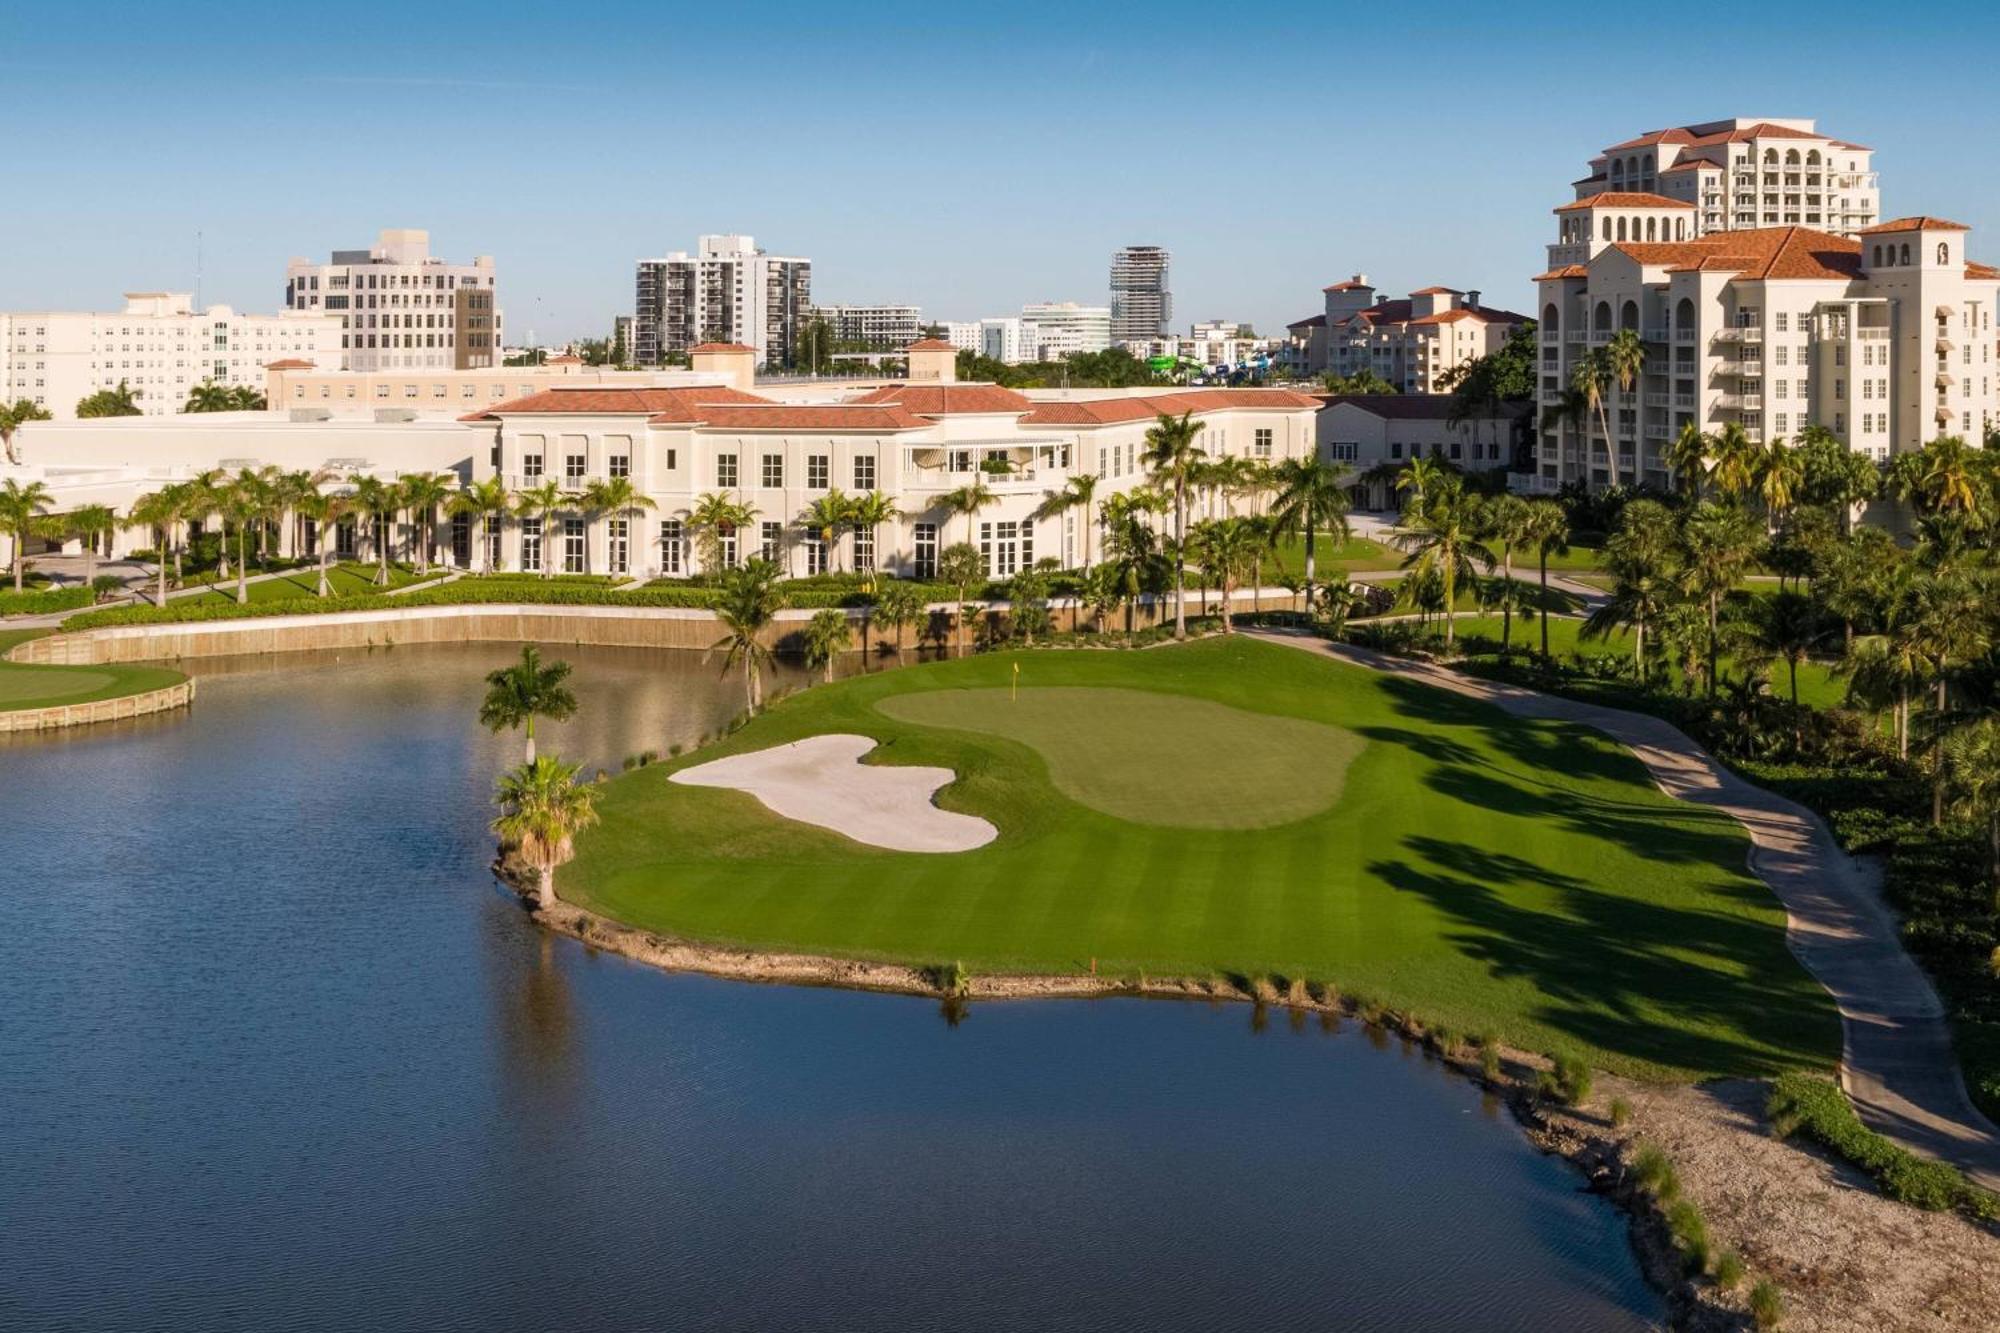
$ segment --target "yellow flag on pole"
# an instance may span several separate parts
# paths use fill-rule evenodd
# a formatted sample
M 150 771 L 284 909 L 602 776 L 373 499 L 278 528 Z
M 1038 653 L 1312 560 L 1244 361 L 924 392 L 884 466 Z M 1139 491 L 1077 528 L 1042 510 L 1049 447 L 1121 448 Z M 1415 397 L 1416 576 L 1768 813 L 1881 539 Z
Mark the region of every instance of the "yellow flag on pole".
M 1020 671 L 1020 665 L 1018 661 L 1012 664 L 1012 683 L 1010 691 L 1010 703 L 1018 700 L 1018 683 Z

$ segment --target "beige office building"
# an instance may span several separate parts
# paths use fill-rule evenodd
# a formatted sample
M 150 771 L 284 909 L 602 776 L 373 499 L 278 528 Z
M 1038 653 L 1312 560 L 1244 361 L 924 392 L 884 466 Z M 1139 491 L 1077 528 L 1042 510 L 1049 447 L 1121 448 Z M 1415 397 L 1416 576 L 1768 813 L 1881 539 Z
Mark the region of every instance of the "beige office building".
M 430 254 L 429 232 L 419 229 L 383 229 L 371 249 L 334 251 L 325 264 L 294 257 L 287 266 L 286 305 L 294 311 L 338 316 L 343 326 L 340 345 L 343 368 L 359 371 L 486 368 L 500 364 L 503 329 L 493 257 L 480 255 L 469 264 L 453 264 Z

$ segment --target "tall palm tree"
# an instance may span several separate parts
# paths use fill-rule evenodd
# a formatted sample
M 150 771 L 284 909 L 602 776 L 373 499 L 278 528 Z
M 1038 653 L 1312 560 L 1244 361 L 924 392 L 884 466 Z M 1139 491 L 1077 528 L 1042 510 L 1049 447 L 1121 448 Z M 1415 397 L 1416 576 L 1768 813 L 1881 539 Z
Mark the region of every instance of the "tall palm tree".
M 479 721 L 490 731 L 525 729 L 524 761 L 531 765 L 536 761 L 535 719 L 541 716 L 560 723 L 574 715 L 579 704 L 566 684 L 573 668 L 565 661 L 542 662 L 536 645 L 523 645 L 520 661 L 487 674 L 488 690 L 479 711 Z
M 1146 432 L 1143 459 L 1155 483 L 1172 496 L 1174 520 L 1173 538 L 1175 549 L 1173 576 L 1175 600 L 1175 639 L 1185 639 L 1185 557 L 1188 490 L 1207 454 L 1196 441 L 1205 424 L 1194 420 L 1190 411 L 1177 418 L 1163 412 Z
M 904 627 L 918 620 L 924 613 L 924 599 L 916 588 L 899 579 L 886 579 L 876 595 L 872 619 L 879 624 L 886 624 L 895 632 L 895 649 L 899 657 L 902 651 Z
M 1503 627 L 1502 648 L 1503 657 L 1511 652 L 1511 627 L 1516 597 L 1512 572 L 1514 553 L 1530 544 L 1529 528 L 1532 512 L 1529 501 L 1510 493 L 1502 493 L 1489 500 L 1482 512 L 1483 536 L 1490 546 L 1498 547 L 1501 570 Z
M 238 410 L 238 398 L 229 386 L 207 380 L 194 387 L 182 409 L 182 413 L 212 413 Z
M 31 534 L 38 529 L 50 506 L 51 494 L 45 483 L 35 481 L 23 486 L 10 477 L 0 484 L 0 527 L 9 533 L 12 543 L 12 569 L 14 588 L 18 594 L 24 587 L 26 543 Z
M 958 655 L 963 656 L 967 650 L 968 611 L 971 607 L 970 590 L 987 577 L 986 564 L 977 547 L 968 542 L 948 546 L 939 556 L 938 577 L 955 589 L 956 644 Z
M 1790 509 L 1804 482 L 1803 464 L 1798 451 L 1786 445 L 1782 439 L 1774 438 L 1768 447 L 1759 452 L 1756 470 L 1756 484 L 1759 495 L 1773 524 L 1781 522 L 1786 511 Z
M 540 573 L 543 578 L 552 577 L 557 560 L 557 550 L 552 529 L 555 514 L 574 499 L 553 478 L 545 477 L 539 485 L 519 491 L 515 498 L 516 512 L 519 517 L 539 519 L 541 536 Z
M 1457 478 L 1433 488 L 1413 529 L 1396 536 L 1397 544 L 1408 553 L 1402 566 L 1418 578 L 1435 577 L 1441 582 L 1446 620 L 1446 645 L 1455 641 L 1456 589 L 1461 579 L 1471 582 L 1482 568 L 1491 569 L 1495 558 L 1481 539 L 1480 498 L 1467 492 Z
M 1772 596 L 1754 600 L 1754 631 L 1760 646 L 1773 656 L 1785 662 L 1788 667 L 1791 704 L 1798 705 L 1798 666 L 1823 639 L 1825 626 L 1819 609 L 1806 594 L 1790 591 L 1781 591 Z
M 341 492 L 322 492 L 315 488 L 295 501 L 295 510 L 304 518 L 313 520 L 319 539 L 317 543 L 317 596 L 324 599 L 330 595 L 329 568 L 334 544 L 330 537 L 330 530 L 346 518 L 353 508 L 351 497 Z
M 419 547 L 417 571 L 419 575 L 427 574 L 436 543 L 435 532 L 438 510 L 453 498 L 455 477 L 450 474 L 428 473 L 414 473 L 405 476 L 399 481 L 400 507 L 409 514 L 418 529 Z
M 1619 329 L 1604 349 L 1605 361 L 1621 393 L 1630 396 L 1643 370 L 1646 356 L 1645 347 L 1638 333 L 1630 329 Z M 1607 447 L 1613 450 L 1612 479 L 1615 483 L 1621 480 L 1616 461 L 1615 445 L 1607 435 Z M 1642 470 L 1636 446 L 1632 482 L 1635 487 L 1640 483 Z
M 349 475 L 355 511 L 369 515 L 378 568 L 374 583 L 385 587 L 390 581 L 389 569 L 390 523 L 398 504 L 395 488 L 378 478 L 359 473 Z
M 594 480 L 587 485 L 582 497 L 583 506 L 592 514 L 610 514 L 626 522 L 627 568 L 623 570 L 610 570 L 608 533 L 607 538 L 607 573 L 629 573 L 629 554 L 632 537 L 632 516 L 637 510 L 657 508 L 656 503 L 634 487 L 628 476 Z
M 746 708 L 754 714 L 762 705 L 760 668 L 772 662 L 773 654 L 760 637 L 772 621 L 781 601 L 777 588 L 778 568 L 771 562 L 755 557 L 743 565 L 728 570 L 722 576 L 721 593 L 714 610 L 728 632 L 710 648 L 709 652 L 724 651 L 724 672 L 740 661 L 745 669 Z
M 878 586 L 877 577 L 884 564 L 881 537 L 882 527 L 898 518 L 901 512 L 894 499 L 879 490 L 872 490 L 851 499 L 848 520 L 850 527 L 858 533 L 866 529 L 870 537 L 870 565 L 863 588 L 872 593 Z
M 1978 467 L 1973 452 L 1961 437 L 1941 436 L 1927 443 L 1921 452 L 1922 468 L 1919 479 L 1923 501 L 1931 511 L 1973 512 L 1979 507 Z
M 26 398 L 20 398 L 11 403 L 0 403 L 0 450 L 4 450 L 5 462 L 16 466 L 22 461 L 15 445 L 15 437 L 19 427 L 31 421 L 51 420 L 51 412 Z
M 1924 578 L 1915 583 L 1908 615 L 1915 644 L 1929 662 L 1933 688 L 1931 749 L 1933 782 L 1932 825 L 1943 823 L 1945 791 L 1944 744 L 1951 682 L 1954 674 L 1982 658 L 1991 646 L 1990 611 L 1979 586 L 1971 579 L 1957 574 Z
M 1321 528 L 1336 536 L 1343 548 L 1349 538 L 1347 485 L 1350 471 L 1345 464 L 1323 460 L 1317 454 L 1282 461 L 1275 470 L 1276 492 L 1273 514 L 1282 533 L 1303 533 L 1305 551 L 1304 574 L 1305 605 L 1311 610 L 1316 576 L 1316 537 Z
M 1989 900 L 1994 911 L 2000 911 L 2000 719 L 1989 713 L 1953 734 L 1946 746 L 1947 768 L 1951 776 L 1952 805 L 1956 813 L 1985 825 Z
M 116 513 L 109 505 L 93 504 L 80 507 L 64 515 L 63 526 L 68 534 L 79 539 L 86 557 L 86 585 L 95 583 L 97 563 L 103 541 L 119 527 Z
M 492 519 L 506 515 L 511 508 L 512 500 L 504 481 L 497 476 L 468 484 L 447 502 L 448 513 L 468 515 L 479 554 L 478 561 L 481 573 L 492 573 L 491 549 L 486 532 L 487 525 Z
M 967 522 L 966 539 L 968 545 L 974 541 L 974 519 L 979 512 L 997 502 L 998 497 L 993 490 L 979 479 L 939 496 L 939 506 L 949 514 L 965 516 Z
M 1083 539 L 1081 567 L 1087 569 L 1093 564 L 1092 531 L 1096 512 L 1094 498 L 1099 479 L 1095 473 L 1080 473 L 1069 478 L 1064 488 L 1050 496 L 1046 503 L 1051 512 L 1079 509 L 1083 512 Z
M 1132 633 L 1135 608 L 1140 596 L 1157 581 L 1162 566 L 1158 535 L 1145 517 L 1151 512 L 1150 498 L 1133 492 L 1111 496 L 1101 507 L 1106 527 L 1105 555 L 1115 574 L 1115 583 L 1125 607 L 1125 628 L 1128 635 Z
M 1619 480 L 1614 441 L 1609 427 L 1607 405 L 1608 393 L 1616 375 L 1606 347 L 1594 348 L 1578 359 L 1572 371 L 1570 387 L 1582 403 L 1584 412 L 1597 414 L 1603 434 L 1611 480 L 1615 483 Z
M 232 524 L 236 541 L 236 601 L 240 606 L 248 603 L 247 580 L 248 539 L 252 526 L 260 520 L 266 509 L 259 479 L 246 468 L 237 478 L 222 488 L 218 495 L 218 507 L 225 521 L 225 538 Z
M 848 617 L 842 609 L 828 607 L 817 611 L 808 623 L 803 636 L 806 661 L 809 665 L 823 669 L 825 682 L 831 683 L 838 655 L 852 643 L 853 635 Z
M 532 760 L 502 776 L 496 790 L 496 801 L 503 813 L 492 823 L 492 830 L 538 872 L 537 905 L 542 911 L 554 907 L 556 900 L 553 882 L 554 868 L 572 858 L 574 835 L 597 822 L 595 785 L 579 780 L 580 767 L 551 756 Z
M 1523 520 L 1522 541 L 1524 546 L 1534 549 L 1538 555 L 1542 608 L 1539 613 L 1541 657 L 1549 658 L 1548 603 L 1548 558 L 1551 553 L 1567 552 L 1568 547 L 1569 525 L 1566 510 L 1553 499 L 1539 498 L 1528 502 L 1527 513 Z
M 1722 600 L 1738 583 L 1762 541 L 1762 533 L 1738 507 L 1703 500 L 1687 513 L 1681 524 L 1681 549 L 1677 581 L 1684 594 L 1701 602 L 1706 608 L 1708 649 L 1707 684 L 1710 699 L 1715 697 L 1719 659 L 1720 611 Z
M 163 607 L 167 599 L 167 569 L 173 529 L 179 520 L 178 502 L 172 486 L 137 497 L 128 509 L 126 521 L 129 525 L 146 527 L 157 540 L 156 557 L 158 586 L 157 603 Z
M 799 523 L 820 545 L 823 567 L 826 572 L 837 572 L 837 552 L 840 533 L 853 520 L 853 501 L 837 488 L 832 488 L 808 504 L 799 516 Z
M 1216 584 L 1222 592 L 1221 615 L 1225 634 L 1233 634 L 1232 596 L 1251 560 L 1256 536 L 1247 519 L 1234 516 L 1207 520 L 1195 525 L 1191 544 L 1205 576 Z
M 1426 495 L 1450 474 L 1444 463 L 1434 457 L 1414 456 L 1396 474 L 1394 487 L 1397 492 L 1409 492 L 1412 498 L 1402 506 L 1402 521 L 1414 521 L 1421 513 Z
M 1677 486 L 1683 494 L 1691 498 L 1699 497 L 1712 447 L 1712 439 L 1691 420 L 1685 423 L 1669 447 L 1667 460 Z

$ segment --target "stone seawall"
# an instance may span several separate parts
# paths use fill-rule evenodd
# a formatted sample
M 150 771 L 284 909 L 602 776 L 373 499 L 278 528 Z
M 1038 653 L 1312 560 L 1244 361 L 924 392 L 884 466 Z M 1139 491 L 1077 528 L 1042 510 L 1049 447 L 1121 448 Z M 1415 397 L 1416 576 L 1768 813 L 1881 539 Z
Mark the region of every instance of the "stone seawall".
M 195 696 L 196 683 L 191 679 L 161 689 L 94 701 L 37 708 L 0 711 L 0 733 L 41 731 L 131 718 L 188 707 Z
M 351 650 L 409 644 L 487 642 L 518 642 L 707 650 L 724 633 L 713 613 L 705 609 L 613 606 L 557 606 L 542 604 L 466 604 L 305 615 L 110 627 L 49 636 L 16 645 L 8 660 L 29 664 L 90 666 L 121 663 L 314 650 Z M 781 650 L 792 647 L 814 611 L 781 610 L 764 637 L 767 644 Z M 1051 617 L 1058 631 L 1072 629 L 1080 616 L 1087 629 L 1093 620 L 1088 612 L 1065 600 L 1050 605 Z M 1134 623 L 1143 629 L 1170 612 L 1170 602 L 1140 606 Z M 1296 595 L 1280 590 L 1261 597 L 1263 610 L 1287 609 L 1298 604 Z M 1234 599 L 1239 612 L 1249 610 L 1252 596 L 1245 590 Z M 913 644 L 922 629 L 907 625 L 904 640 Z M 992 604 L 984 615 L 1004 616 L 1005 604 Z M 1122 611 L 1106 618 L 1113 628 L 1122 627 Z M 1194 616 L 1201 601 L 1190 593 L 1188 612 Z M 878 627 L 870 638 L 893 638 L 893 632 Z M 850 610 L 858 632 L 862 611 Z

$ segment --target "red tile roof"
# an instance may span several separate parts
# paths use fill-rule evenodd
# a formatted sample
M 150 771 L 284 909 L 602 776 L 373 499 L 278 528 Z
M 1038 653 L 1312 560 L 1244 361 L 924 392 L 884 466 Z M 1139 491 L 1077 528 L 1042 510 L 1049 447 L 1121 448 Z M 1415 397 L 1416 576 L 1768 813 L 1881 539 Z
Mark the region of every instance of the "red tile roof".
M 704 429 L 758 431 L 895 431 L 933 428 L 933 422 L 913 415 L 898 404 L 875 405 L 833 404 L 798 405 L 758 403 L 699 407 L 697 425 Z M 661 424 L 678 424 L 678 419 L 670 416 L 648 419 Z
M 1971 227 L 1960 223 L 1926 215 L 1916 215 L 1891 220 L 1862 229 L 1860 235 L 1923 230 L 1940 230 L 1969 231 Z
M 955 345 L 945 340 L 933 338 L 928 338 L 913 342 L 904 351 L 958 351 Z
M 1588 268 L 1581 264 L 1570 264 L 1537 275 L 1531 280 L 1537 282 L 1564 279 L 1579 279 L 1588 277 Z
M 766 404 L 769 400 L 733 388 L 715 386 L 686 388 L 628 387 L 551 388 L 460 416 L 461 421 L 487 420 L 506 415 L 558 414 L 643 415 L 654 421 L 694 422 L 701 419 L 697 409 L 704 405 Z
M 1679 208 L 1692 210 L 1694 205 L 1656 194 L 1640 192 L 1621 192 L 1611 191 L 1593 195 L 1556 207 L 1553 211 L 1557 213 L 1580 211 L 1601 207 Z
M 1847 280 L 1859 274 L 1861 246 L 1858 242 L 1797 226 L 1720 232 L 1688 241 L 1669 243 L 1616 243 L 1611 247 L 1644 265 L 1666 267 L 1674 271 L 1729 270 L 1744 279 L 1806 279 Z
M 1346 280 L 1322 288 L 1323 292 L 1338 292 L 1352 290 L 1373 290 L 1373 285 L 1354 280 Z
M 1679 172 L 1707 170 L 1720 172 L 1722 168 L 1720 164 L 1704 159 L 1693 159 L 1677 163 L 1661 169 L 1660 175 Z
M 1442 295 L 1455 295 L 1462 294 L 1460 289 L 1456 289 L 1440 286 L 1431 286 L 1412 292 L 1411 296 Z
M 1289 323 L 1286 327 L 1290 329 L 1295 329 L 1315 327 L 1324 327 L 1327 323 L 1325 315 L 1322 313 Z
M 1482 307 L 1471 308 L 1460 307 L 1407 321 L 1412 326 L 1440 325 L 1468 320 L 1475 320 L 1482 323 L 1525 323 L 1529 317 L 1514 312 Z
M 705 353 L 754 353 L 756 348 L 738 343 L 712 342 L 704 342 L 690 348 L 690 354 Z
M 1647 132 L 1636 138 L 1608 147 L 1605 152 L 1614 152 L 1651 146 L 1663 143 L 1688 144 L 1694 141 L 1694 135 L 1686 128 L 1671 128 Z
M 933 416 L 968 414 L 1023 414 L 1033 409 L 1035 402 L 1019 392 L 996 385 L 967 383 L 944 385 L 909 384 L 884 386 L 848 400 L 856 405 L 897 404 L 916 415 Z
M 1968 261 L 1965 267 L 1965 278 L 1983 280 L 2000 279 L 2000 268 L 1980 263 Z
M 1198 415 L 1233 409 L 1274 410 L 1318 409 L 1320 403 L 1317 397 L 1289 390 L 1267 389 L 1198 389 L 1146 395 L 1037 403 L 1035 410 L 1021 419 L 1023 425 L 1065 425 L 1087 427 L 1153 419 L 1161 414 L 1178 415 L 1191 412 Z
M 315 368 L 315 363 L 307 360 L 295 359 L 284 359 L 266 363 L 265 370 L 286 370 Z

